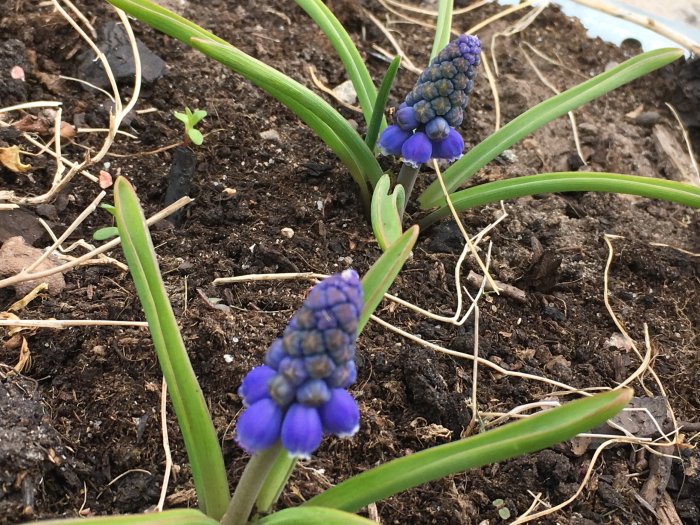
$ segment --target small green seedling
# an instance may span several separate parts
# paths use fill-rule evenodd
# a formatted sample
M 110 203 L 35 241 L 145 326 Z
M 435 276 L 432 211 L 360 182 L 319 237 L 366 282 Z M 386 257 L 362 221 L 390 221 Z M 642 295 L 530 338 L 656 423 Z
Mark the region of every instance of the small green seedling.
M 174 111 L 174 116 L 185 124 L 185 144 L 190 141 L 199 147 L 203 142 L 203 134 L 195 127 L 203 118 L 207 116 L 207 112 L 203 110 L 196 110 L 193 112 L 187 107 L 185 107 L 185 113 Z
M 496 508 L 501 519 L 505 520 L 509 519 L 511 515 L 509 510 L 504 501 L 504 500 L 500 498 L 492 501 L 492 505 Z
M 99 229 L 95 231 L 93 235 L 93 239 L 97 241 L 101 241 L 110 239 L 114 237 L 118 237 L 119 233 L 117 227 L 112 226 L 110 227 L 104 227 Z M 115 208 L 112 204 L 102 203 L 99 207 L 105 210 L 113 216 L 114 216 L 115 212 Z

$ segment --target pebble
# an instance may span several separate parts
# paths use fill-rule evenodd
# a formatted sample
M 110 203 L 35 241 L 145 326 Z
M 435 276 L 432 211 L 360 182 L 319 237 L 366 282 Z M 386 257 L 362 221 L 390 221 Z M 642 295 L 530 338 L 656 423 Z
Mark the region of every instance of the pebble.
M 280 137 L 279 133 L 275 130 L 274 129 L 270 129 L 260 132 L 259 136 L 264 140 L 266 140 L 280 142 Z

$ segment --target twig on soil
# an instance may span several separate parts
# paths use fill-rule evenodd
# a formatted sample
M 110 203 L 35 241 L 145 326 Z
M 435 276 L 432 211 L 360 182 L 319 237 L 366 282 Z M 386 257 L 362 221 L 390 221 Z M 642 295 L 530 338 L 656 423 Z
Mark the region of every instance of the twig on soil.
M 24 271 L 30 273 L 49 257 L 77 228 L 88 216 L 94 212 L 101 201 L 106 195 L 106 191 L 101 191 L 97 196 L 73 222 L 64 232 L 59 238 L 55 240 L 54 244 L 47 249 L 39 258 L 27 267 Z
M 161 423 L 162 439 L 166 462 L 165 468 L 159 501 L 156 507 L 158 512 L 162 512 L 165 503 L 171 470 L 173 465 L 171 451 L 170 449 L 167 425 L 167 384 L 164 376 L 162 380 L 160 413 L 161 417 Z
M 700 187 L 700 171 L 692 146 L 687 130 L 682 121 L 675 108 L 670 104 L 666 102 L 666 105 L 670 110 L 672 112 L 678 123 L 682 133 L 694 171 L 694 175 L 695 181 L 696 186 Z
M 469 34 L 473 34 L 496 21 L 520 10 L 534 5 L 537 0 L 526 0 L 526 1 L 512 6 L 505 9 L 471 27 L 464 32 Z M 452 30 L 454 34 L 458 34 L 461 32 Z
M 550 89 L 555 94 L 560 94 L 560 90 L 558 89 L 549 81 L 535 64 L 522 45 L 518 46 L 526 60 L 542 83 Z M 568 114 L 572 129 L 574 141 L 577 153 L 583 165 L 588 165 L 583 154 L 577 129 L 577 123 L 573 111 L 569 111 Z
M 481 61 L 494 101 L 494 117 L 495 121 L 494 128 L 494 132 L 499 130 L 501 125 L 501 113 L 500 96 L 496 79 L 488 63 L 487 56 L 483 50 L 481 53 Z
M 0 288 L 2 288 L 25 281 L 43 278 L 60 272 L 64 272 L 77 266 L 82 263 L 119 245 L 121 241 L 119 236 L 101 246 L 67 263 L 41 272 L 31 273 L 24 271 L 16 275 L 0 280 Z M 146 224 L 149 226 L 163 219 L 194 200 L 189 197 L 183 197 L 146 220 Z
M 65 329 L 71 327 L 102 326 L 144 327 L 148 327 L 147 322 L 133 321 L 101 320 L 59 320 L 51 319 L 47 320 L 27 319 L 0 319 L 0 326 L 15 327 L 40 328 Z
M 363 10 L 365 15 L 374 23 L 392 45 L 395 50 L 397 55 L 401 57 L 402 61 L 401 66 L 417 74 L 421 73 L 423 69 L 417 68 L 403 50 L 398 42 L 382 22 L 373 15 L 369 11 Z M 388 6 L 384 6 L 391 10 Z
M 103 66 L 112 90 L 112 95 L 107 94 L 114 103 L 114 112 L 110 114 L 110 123 L 106 137 L 99 151 L 91 157 L 87 156 L 81 163 L 74 163 L 62 156 L 60 131 L 61 115 L 60 102 L 41 102 L 22 105 L 22 109 L 33 107 L 58 107 L 54 121 L 54 152 L 48 152 L 56 159 L 56 168 L 51 187 L 43 194 L 31 197 L 18 197 L 11 191 L 0 192 L 0 199 L 5 200 L 12 204 L 24 204 L 35 205 L 49 201 L 67 185 L 77 173 L 81 173 L 95 182 L 97 178 L 85 172 L 87 167 L 100 161 L 109 150 L 123 119 L 133 108 L 138 100 L 141 84 L 141 65 L 135 37 L 127 17 L 121 10 L 115 9 L 126 32 L 130 43 L 134 61 L 135 77 L 132 96 L 128 104 L 123 105 L 113 73 L 105 56 L 99 49 L 93 40 L 63 7 L 58 0 L 51 0 L 54 7 L 93 50 Z M 69 1 L 63 0 L 66 4 L 87 27 L 94 37 L 95 32 L 85 16 Z M 43 151 L 45 147 L 26 133 L 22 133 L 23 138 Z M 0 126 L 9 127 L 7 123 L 0 121 Z M 0 112 L 8 112 L 8 107 Z M 64 164 L 69 166 L 67 173 Z M 15 105 L 14 110 L 21 108 Z
M 514 286 L 495 280 L 496 284 L 505 297 L 509 297 L 519 302 L 523 303 L 527 301 L 526 293 L 522 290 Z M 484 277 L 472 271 L 470 271 L 466 278 L 466 281 L 476 287 L 481 287 L 484 283 Z M 494 291 L 489 284 L 485 287 L 487 291 Z
M 594 9 L 615 17 L 626 20 L 655 32 L 671 40 L 690 51 L 697 56 L 700 55 L 700 44 L 697 42 L 675 31 L 666 25 L 648 17 L 614 6 L 608 3 L 597 0 L 573 0 L 574 2 Z
M 425 9 L 417 6 L 396 1 L 397 0 L 383 0 L 382 4 L 386 3 L 404 10 L 415 13 L 433 17 L 437 17 L 438 13 L 437 11 Z M 481 0 L 463 8 L 455 9 L 452 16 L 456 16 L 467 13 L 492 2 L 492 0 Z
M 651 242 L 649 244 L 650 246 L 659 247 L 669 248 L 680 252 L 686 255 L 693 257 L 700 257 L 700 253 L 693 252 L 686 250 L 682 248 L 667 244 L 663 243 Z
M 316 75 L 316 71 L 313 65 L 308 65 L 307 70 L 314 85 L 323 92 L 330 96 L 340 104 L 346 108 L 350 110 L 358 113 L 362 113 L 362 109 L 360 107 L 350 104 L 339 97 L 335 91 L 324 84 Z
M 498 64 L 496 60 L 496 40 L 499 36 L 510 37 L 524 30 L 531 25 L 548 5 L 548 3 L 544 2 L 543 3 L 524 15 L 513 24 L 503 31 L 495 32 L 492 36 L 490 49 L 496 76 L 499 76 Z

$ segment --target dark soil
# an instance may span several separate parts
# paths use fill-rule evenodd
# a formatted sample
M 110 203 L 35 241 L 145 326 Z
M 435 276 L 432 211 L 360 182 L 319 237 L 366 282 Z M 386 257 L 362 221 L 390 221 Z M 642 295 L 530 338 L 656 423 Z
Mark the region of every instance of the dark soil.
M 213 278 L 244 274 L 309 271 L 331 273 L 351 265 L 363 274 L 380 255 L 348 173 L 329 150 L 288 110 L 237 75 L 175 41 L 134 22 L 135 34 L 167 63 L 167 75 L 145 86 L 135 110 L 122 129 L 138 135 L 138 142 L 121 136 L 111 150 L 107 170 L 127 176 L 134 184 L 148 216 L 163 208 L 172 151 L 147 152 L 182 140 L 180 123 L 171 114 L 185 106 L 207 110 L 204 145 L 196 149 L 196 173 L 181 228 L 165 222 L 153 228 L 154 241 L 188 349 L 220 435 L 232 485 L 247 459 L 232 440 L 234 420 L 242 405 L 236 391 L 245 372 L 255 365 L 302 300 L 309 281 L 272 281 L 216 287 Z M 700 420 L 699 264 L 700 239 L 697 212 L 678 205 L 609 194 L 574 193 L 525 198 L 505 204 L 509 216 L 491 232 L 493 277 L 524 290 L 526 302 L 490 294 L 482 304 L 478 337 L 480 355 L 505 368 L 540 375 L 580 387 L 614 387 L 640 365 L 635 353 L 608 343 L 617 330 L 603 303 L 603 272 L 608 253 L 603 234 L 618 235 L 610 278 L 611 305 L 642 351 L 646 324 L 654 353 L 653 365 L 678 420 L 697 425 Z M 0 523 L 18 523 L 41 518 L 143 512 L 157 503 L 164 467 L 159 418 L 161 373 L 146 329 L 93 327 L 24 332 L 33 360 L 21 379 L 9 376 L 0 383 Z M 297 469 L 280 505 L 295 505 L 333 484 L 385 461 L 459 438 L 470 423 L 471 362 L 436 353 L 371 323 L 359 339 L 360 377 L 353 391 L 362 409 L 362 429 L 352 441 L 326 440 L 314 458 Z M 513 517 L 524 513 L 536 493 L 553 505 L 572 496 L 593 455 L 564 444 L 537 454 L 433 482 L 377 503 L 381 523 L 470 524 L 503 522 L 493 501 L 501 498 Z M 105 127 L 109 108 L 104 95 L 53 75 L 80 77 L 82 42 L 60 15 L 38 2 L 0 1 L 0 107 L 31 100 L 61 100 L 64 119 L 81 127 Z M 589 169 L 675 179 L 680 173 L 657 139 L 659 126 L 681 135 L 665 103 L 678 94 L 680 64 L 674 64 L 575 111 Z M 217 2 L 189 3 L 183 14 L 310 87 L 307 66 L 313 65 L 329 87 L 345 81 L 345 74 L 325 37 L 293 2 Z M 639 52 L 633 43 L 621 49 L 586 37 L 579 23 L 549 7 L 523 34 L 497 40 L 498 79 L 504 123 L 550 95 L 517 47 L 527 41 L 566 66 L 557 68 L 531 54 L 550 82 L 562 90 Z M 575 502 L 542 524 L 656 523 L 656 516 L 637 499 L 650 473 L 649 455 L 628 445 L 606 449 L 587 487 Z M 57 295 L 45 294 L 18 313 L 22 318 L 143 320 L 130 276 L 110 265 L 80 267 L 66 274 L 66 288 Z M 444 221 L 423 234 L 391 292 L 433 311 L 451 316 L 456 299 L 453 276 L 462 241 L 454 222 Z M 569 120 L 561 118 L 514 146 L 511 158 L 491 163 L 474 178 L 479 182 L 532 173 L 578 169 Z M 676 450 L 667 492 L 684 524 L 700 524 L 700 458 L 696 433 L 686 432 L 686 447 Z M 23 209 L 30 244 L 43 248 L 51 241 L 36 225 L 39 215 L 60 233 L 100 191 L 96 184 L 78 178 L 51 204 Z M 554 386 L 497 374 L 480 368 L 477 399 L 481 411 L 504 411 L 553 395 Z M 378 316 L 422 338 L 460 352 L 471 353 L 475 336 L 471 319 L 461 327 L 439 323 L 386 302 L 378 310 Z M 375 79 L 381 79 L 386 65 L 371 46 L 391 47 L 355 1 L 335 0 L 329 3 L 357 42 Z M 484 74 L 478 79 L 463 130 L 469 148 L 494 131 L 494 103 Z M 182 443 L 172 413 L 167 423 L 176 471 L 168 490 L 170 507 L 197 505 Z M 22 195 L 41 194 L 48 186 L 56 164 L 45 156 L 30 158 L 32 178 L 0 170 L 0 187 Z M 429 29 L 404 24 L 397 37 L 416 64 L 425 64 L 432 40 Z M 477 233 L 501 213 L 498 206 L 485 206 L 462 215 L 468 230 Z M 1 331 L 0 362 L 13 368 L 19 357 L 18 338 Z M 80 1 L 78 5 L 97 27 L 116 17 L 104 4 Z M 65 245 L 111 223 L 107 212 L 91 215 Z M 64 153 L 79 160 L 85 148 L 99 146 L 99 135 L 80 133 Z M 415 81 L 415 74 L 401 70 L 391 104 L 398 103 Z M 456 19 L 460 27 L 470 27 L 496 11 L 489 5 Z M 648 373 L 633 383 L 638 396 L 662 395 Z M 23 66 L 27 81 L 10 83 L 7 64 Z M 0 289 L 0 312 L 16 301 L 14 289 Z M 26 143 L 4 130 L 0 146 Z M 478 33 L 486 44 L 503 21 Z M 427 170 L 417 183 L 419 192 L 434 176 Z M 276 130 L 279 140 L 262 140 L 260 131 Z M 203 297 L 217 297 L 225 308 L 213 308 Z M 385 12 L 375 3 L 365 6 L 383 19 Z M 642 105 L 645 119 L 625 116 Z M 347 117 L 361 123 L 360 115 L 341 109 Z M 281 228 L 293 228 L 293 239 L 281 235 Z M 421 216 L 409 205 L 408 222 Z M 468 259 L 463 272 L 480 269 Z M 698 151 L 697 130 L 691 130 Z

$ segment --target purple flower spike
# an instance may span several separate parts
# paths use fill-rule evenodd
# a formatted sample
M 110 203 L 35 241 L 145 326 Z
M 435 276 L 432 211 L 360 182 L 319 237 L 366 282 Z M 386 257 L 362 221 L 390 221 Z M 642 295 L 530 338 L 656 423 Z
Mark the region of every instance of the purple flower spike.
M 347 403 L 353 399 L 344 389 L 356 380 L 357 374 L 354 359 L 359 317 L 363 307 L 363 292 L 359 277 L 355 271 L 348 270 L 330 277 L 313 287 L 304 303 L 285 328 L 283 336 L 274 341 L 266 353 L 264 365 L 249 371 L 238 391 L 247 407 L 237 424 L 237 441 L 246 451 L 253 453 L 266 449 L 279 440 L 292 456 L 306 458 L 318 448 L 324 432 L 345 435 L 351 434 L 359 423 L 359 412 Z M 327 417 L 332 427 L 324 428 L 318 409 L 331 403 Z M 333 402 L 332 392 L 338 400 Z
M 418 168 L 430 159 L 432 154 L 432 145 L 427 135 L 423 132 L 417 132 L 407 140 L 403 145 L 402 150 L 403 162 L 411 167 Z
M 238 393 L 243 399 L 245 406 L 249 406 L 265 397 L 269 397 L 268 385 L 271 380 L 278 372 L 272 368 L 264 365 L 253 369 L 245 376 L 239 389 Z
M 433 142 L 433 158 L 444 159 L 450 162 L 459 159 L 462 155 L 464 147 L 464 142 L 460 134 L 451 127 L 448 136 L 442 140 Z
M 306 459 L 317 449 L 321 442 L 323 430 L 320 417 L 316 408 L 299 403 L 293 403 L 287 412 L 282 423 L 281 436 L 282 445 L 288 451 L 290 456 Z
M 441 140 L 445 138 L 449 135 L 451 128 L 448 122 L 444 118 L 440 117 L 436 117 L 430 121 L 426 124 L 425 131 L 428 137 L 432 141 L 437 141 Z M 432 157 L 437 157 L 434 153 Z
M 326 431 L 334 434 L 341 438 L 353 436 L 359 428 L 359 409 L 355 401 L 347 391 L 341 388 L 332 390 L 330 400 L 321 406 L 319 410 L 320 415 L 323 426 Z
M 237 423 L 236 432 L 236 439 L 238 443 L 243 449 L 252 454 L 266 449 L 273 445 L 280 437 L 283 413 L 281 408 L 271 398 L 263 398 L 246 409 L 240 417 Z
M 412 131 L 404 131 L 399 126 L 393 125 L 385 128 L 382 132 L 377 144 L 377 146 L 383 155 L 389 155 L 400 156 L 404 142 L 412 135 Z

